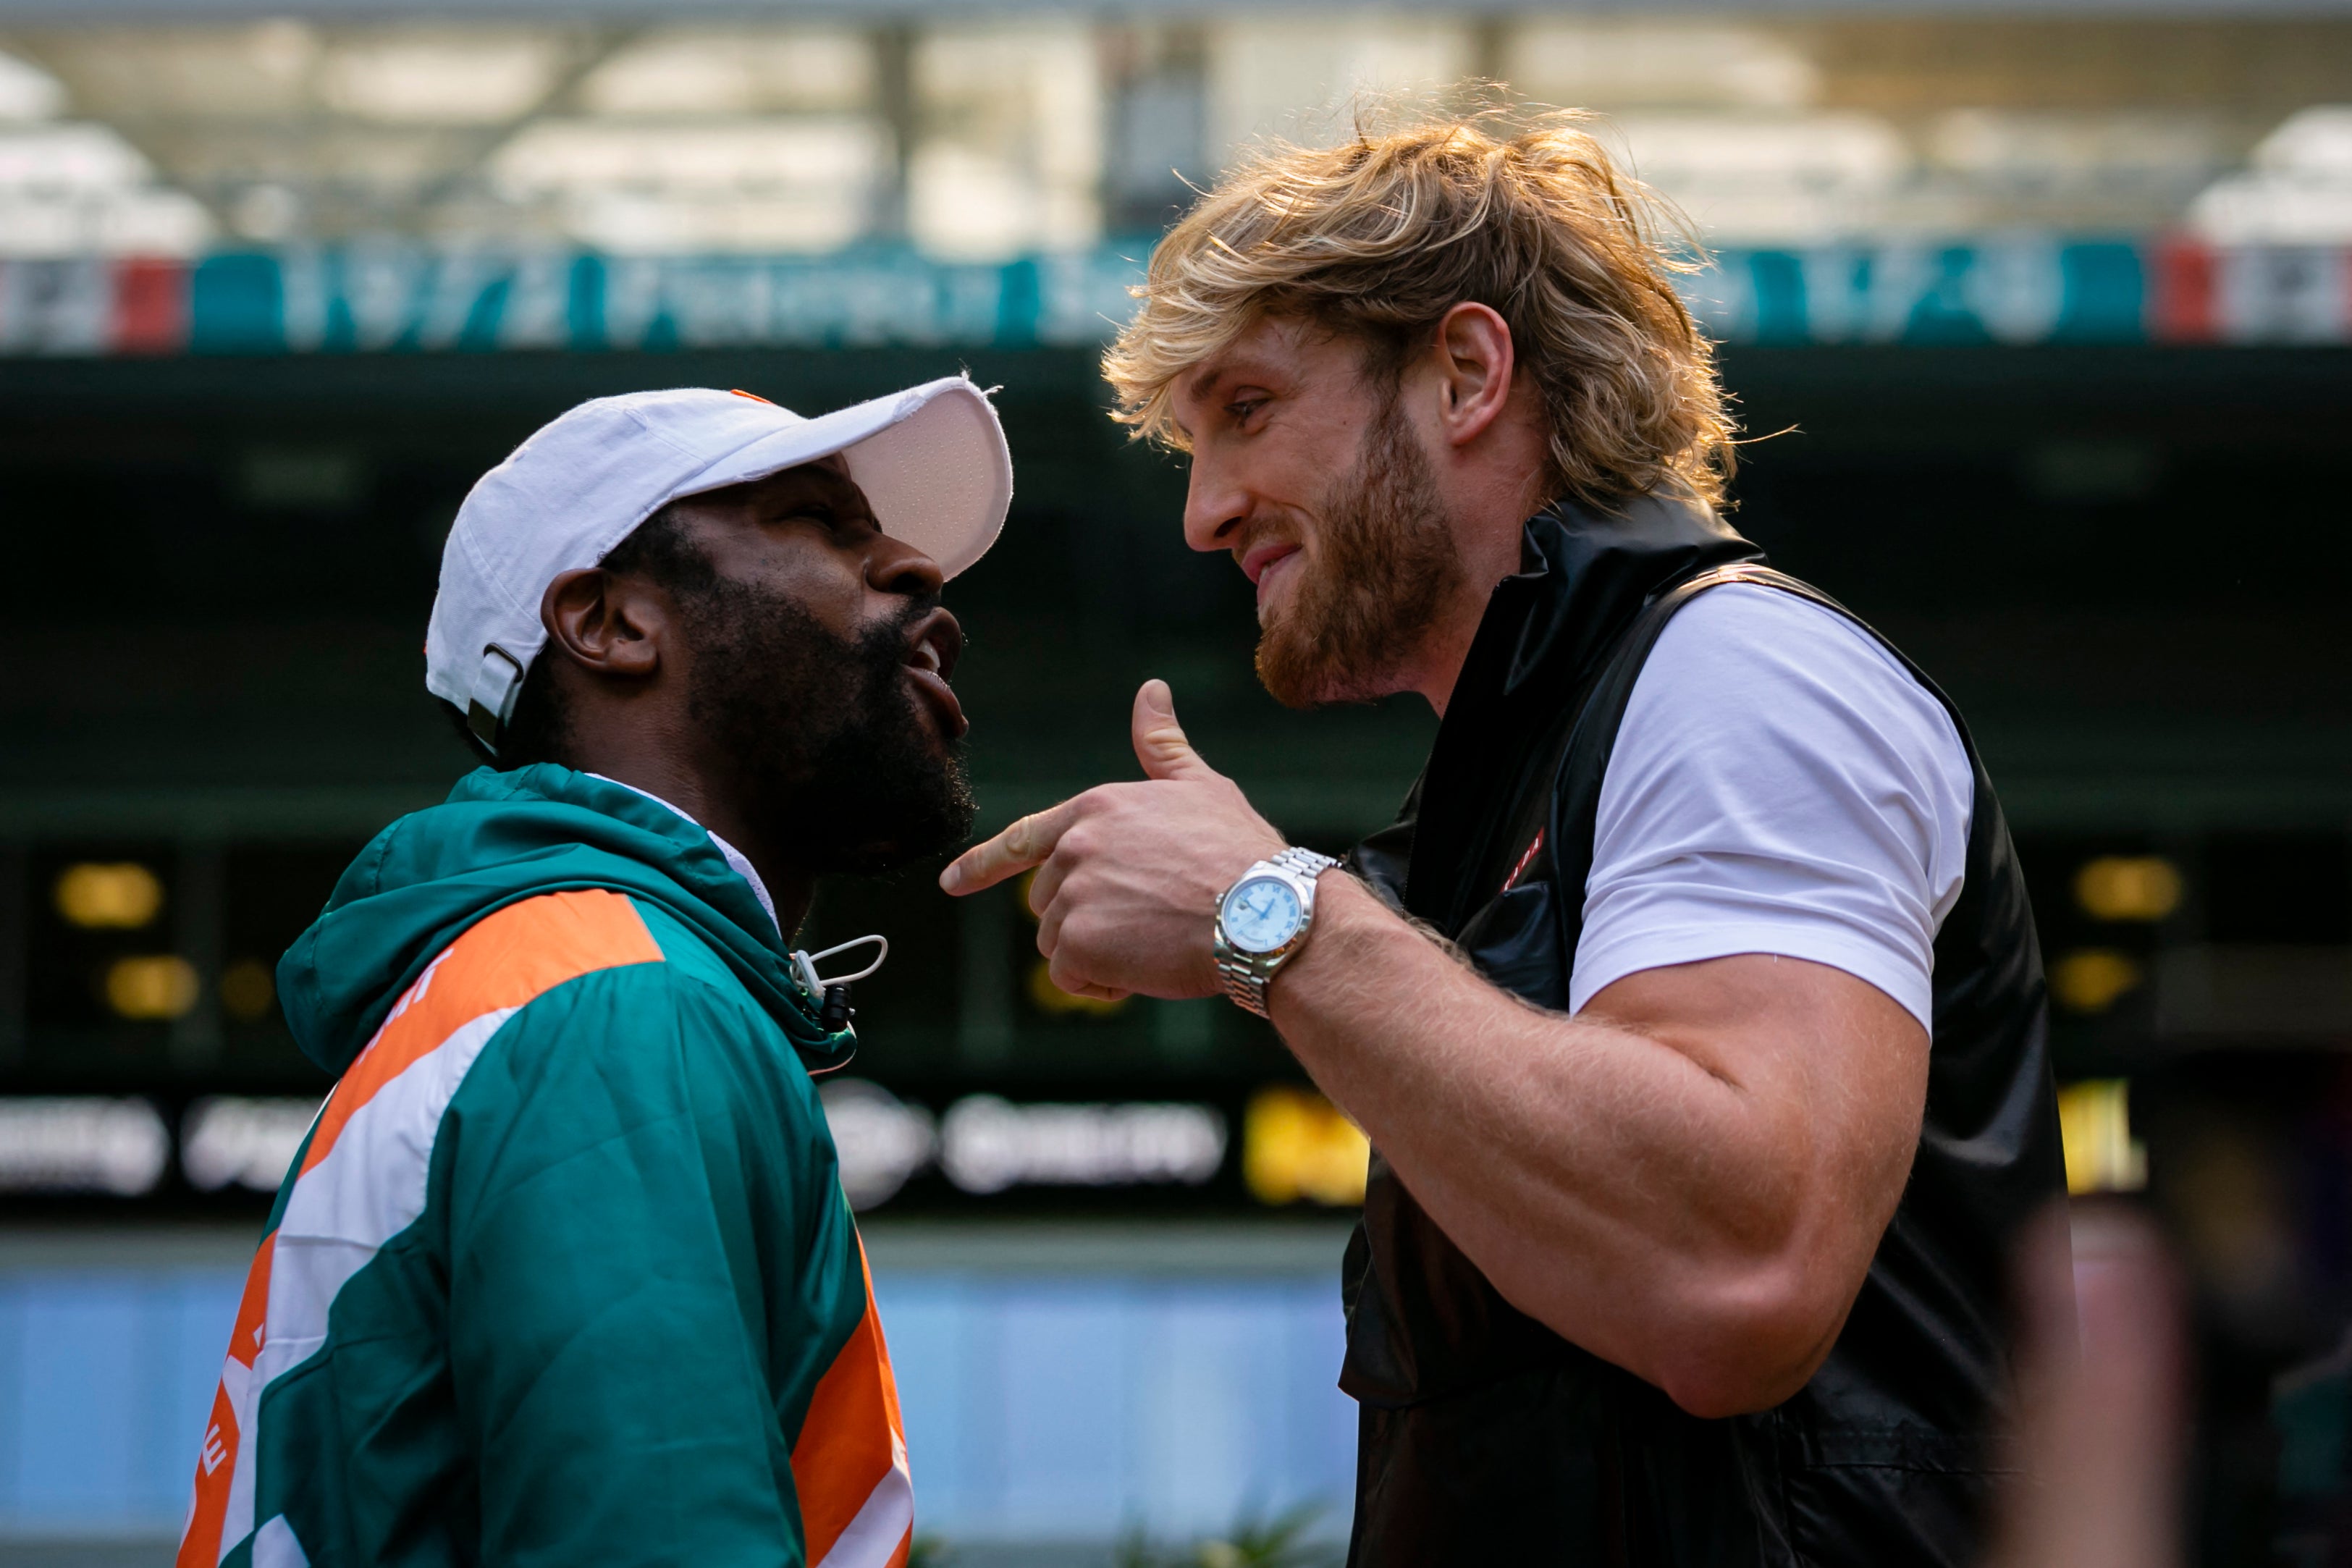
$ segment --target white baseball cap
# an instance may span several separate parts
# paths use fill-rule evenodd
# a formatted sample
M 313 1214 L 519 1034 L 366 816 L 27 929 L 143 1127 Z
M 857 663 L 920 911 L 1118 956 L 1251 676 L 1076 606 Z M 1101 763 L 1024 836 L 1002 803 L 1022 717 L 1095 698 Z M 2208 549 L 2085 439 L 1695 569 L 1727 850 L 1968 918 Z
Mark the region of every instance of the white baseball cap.
M 841 453 L 884 531 L 923 551 L 951 578 L 979 560 L 998 536 L 1013 493 L 1010 457 L 996 413 L 982 390 L 962 375 L 941 379 L 810 419 L 748 393 L 692 387 L 636 393 L 584 402 L 542 427 L 472 487 L 446 539 L 425 645 L 427 689 L 465 711 L 475 732 L 493 751 L 526 673 L 546 641 L 540 608 L 547 585 L 562 572 L 593 566 L 669 500 L 744 482 Z

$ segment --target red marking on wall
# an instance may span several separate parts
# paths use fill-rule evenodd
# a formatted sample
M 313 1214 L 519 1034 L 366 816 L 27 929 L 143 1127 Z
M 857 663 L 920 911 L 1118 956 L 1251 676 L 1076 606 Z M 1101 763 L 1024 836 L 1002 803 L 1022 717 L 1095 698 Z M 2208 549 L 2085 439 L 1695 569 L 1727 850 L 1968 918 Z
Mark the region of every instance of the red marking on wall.
M 1507 893 L 1516 886 L 1542 847 L 1545 839 L 1545 830 L 1539 829 L 1503 884 L 1500 892 Z
M 2186 238 L 2170 238 L 2158 244 L 2151 254 L 2146 323 L 2151 340 L 2165 342 L 2212 342 L 2221 339 L 2217 256 L 2210 246 Z
M 113 352 L 129 354 L 174 353 L 185 348 L 189 334 L 189 268 L 184 262 L 164 258 L 134 258 L 116 263 L 112 270 L 112 303 L 109 339 Z

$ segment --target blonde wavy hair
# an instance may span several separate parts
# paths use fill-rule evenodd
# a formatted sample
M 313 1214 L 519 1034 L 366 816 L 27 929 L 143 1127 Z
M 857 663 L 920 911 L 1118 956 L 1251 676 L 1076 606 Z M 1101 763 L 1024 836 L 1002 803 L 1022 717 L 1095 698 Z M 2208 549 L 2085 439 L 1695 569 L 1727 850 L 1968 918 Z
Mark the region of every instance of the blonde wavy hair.
M 1735 433 L 1712 351 L 1671 282 L 1674 273 L 1696 269 L 1696 248 L 1670 208 L 1617 166 L 1572 110 L 1522 116 L 1490 110 L 1422 120 L 1322 148 L 1270 143 L 1230 171 L 1156 247 L 1137 295 L 1142 305 L 1103 357 L 1121 422 L 1179 450 L 1186 444 L 1170 408 L 1172 384 L 1269 316 L 1301 318 L 1367 342 L 1370 367 L 1393 376 L 1454 304 L 1482 302 L 1502 316 L 1549 419 L 1549 491 L 1597 506 L 1675 487 L 1717 505 L 1733 466 Z

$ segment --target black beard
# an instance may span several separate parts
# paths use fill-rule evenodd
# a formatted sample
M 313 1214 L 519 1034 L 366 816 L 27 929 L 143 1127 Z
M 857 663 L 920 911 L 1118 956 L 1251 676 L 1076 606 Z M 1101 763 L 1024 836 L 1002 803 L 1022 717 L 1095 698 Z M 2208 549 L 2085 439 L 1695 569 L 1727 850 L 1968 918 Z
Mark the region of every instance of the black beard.
M 904 673 L 913 626 L 937 602 L 922 601 L 851 640 L 834 634 L 791 599 L 722 578 L 696 589 L 681 605 L 695 653 L 688 711 L 718 745 L 742 795 L 745 813 L 775 854 L 811 873 L 869 874 L 933 857 L 966 841 L 976 812 L 959 747 L 936 743 Z

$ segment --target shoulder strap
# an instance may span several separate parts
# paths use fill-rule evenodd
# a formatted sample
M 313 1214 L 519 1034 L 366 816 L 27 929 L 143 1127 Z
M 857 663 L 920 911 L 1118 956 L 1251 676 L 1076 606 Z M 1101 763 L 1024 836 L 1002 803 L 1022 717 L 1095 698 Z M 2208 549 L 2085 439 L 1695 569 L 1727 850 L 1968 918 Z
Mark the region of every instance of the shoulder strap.
M 1652 649 L 1672 618 L 1703 592 L 1728 584 L 1747 584 L 1789 593 L 1817 604 L 1850 620 L 1885 646 L 1950 710 L 1950 704 L 1917 668 L 1843 605 L 1812 585 L 1760 563 L 1735 563 L 1693 575 L 1659 591 L 1643 608 L 1604 666 L 1560 740 L 1547 820 L 1543 823 L 1544 854 L 1560 888 L 1580 891 L 1590 876 L 1601 789 L 1632 693 Z M 1558 898 L 1563 955 L 1573 955 L 1582 927 L 1582 899 L 1577 895 Z
M 1552 779 L 1551 790 L 1532 792 L 1497 846 L 1508 862 L 1486 869 L 1485 896 L 1495 896 L 1527 879 L 1550 875 L 1563 886 L 1580 887 L 1589 869 L 1599 784 L 1634 683 L 1650 650 L 1672 615 L 1698 593 L 1725 582 L 1781 577 L 1763 568 L 1737 563 L 1706 572 L 1663 588 L 1647 600 L 1608 659 L 1576 700 L 1564 705 L 1547 747 L 1549 763 L 1533 776 Z M 1575 831 L 1579 814 L 1558 809 L 1571 795 L 1585 796 L 1581 834 Z

